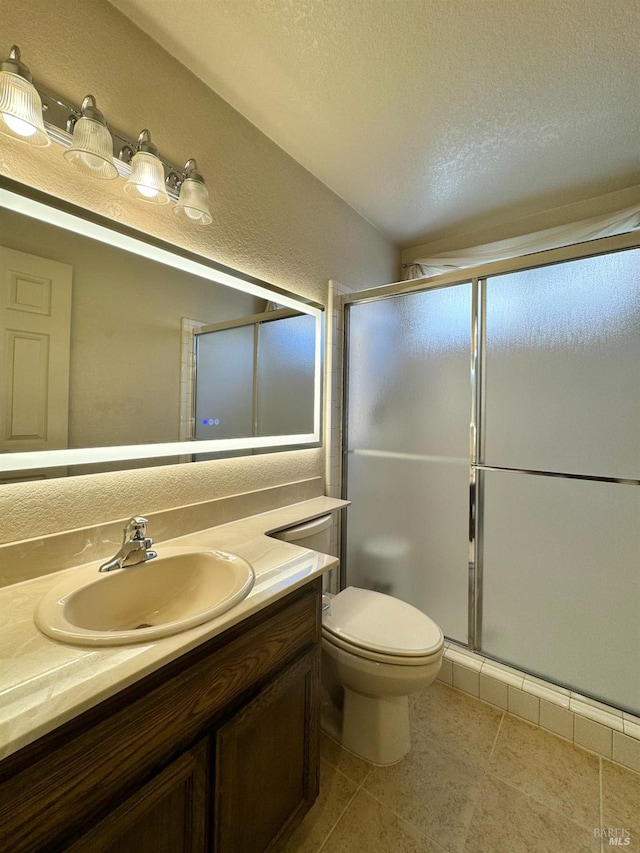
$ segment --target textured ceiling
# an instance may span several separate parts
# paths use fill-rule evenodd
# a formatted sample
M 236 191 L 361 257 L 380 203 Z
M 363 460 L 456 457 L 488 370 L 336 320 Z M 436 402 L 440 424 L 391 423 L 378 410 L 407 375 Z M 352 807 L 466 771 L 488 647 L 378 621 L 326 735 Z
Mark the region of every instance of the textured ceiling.
M 632 0 L 290 0 L 110 0 L 117 7 L 242 114 L 388 236 L 405 247 L 483 225 L 489 217 L 503 221 L 640 183 L 640 1 Z

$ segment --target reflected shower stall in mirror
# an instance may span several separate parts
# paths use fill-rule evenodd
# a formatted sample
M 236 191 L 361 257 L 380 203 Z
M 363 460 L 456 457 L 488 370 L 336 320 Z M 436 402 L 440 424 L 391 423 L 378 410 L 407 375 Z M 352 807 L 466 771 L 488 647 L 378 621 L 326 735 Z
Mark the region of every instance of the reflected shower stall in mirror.
M 308 432 L 312 430 L 314 351 L 315 328 L 313 318 L 270 303 L 265 312 L 244 318 L 195 328 L 193 351 L 195 380 L 186 387 L 195 387 L 195 419 L 191 438 L 202 439 L 219 437 L 279 435 Z
M 322 337 L 322 307 L 266 283 L 0 177 L 0 335 L 0 480 L 5 482 L 216 458 L 320 444 Z

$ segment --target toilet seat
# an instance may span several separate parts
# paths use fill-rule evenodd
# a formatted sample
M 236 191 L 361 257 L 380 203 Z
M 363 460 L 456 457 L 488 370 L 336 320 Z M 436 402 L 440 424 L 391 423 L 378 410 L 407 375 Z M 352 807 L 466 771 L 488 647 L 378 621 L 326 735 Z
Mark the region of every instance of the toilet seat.
M 443 645 L 438 648 L 431 656 L 400 655 L 382 654 L 370 649 L 347 643 L 329 632 L 323 632 L 323 641 L 337 648 L 340 648 L 357 657 L 374 662 L 385 664 L 392 664 L 398 666 L 424 666 L 440 658 L 441 656 Z
M 326 641 L 359 657 L 383 663 L 402 665 L 425 665 L 441 655 L 444 642 L 442 631 L 430 618 L 413 606 L 387 595 L 370 590 L 348 587 L 331 599 L 330 611 L 323 616 L 323 636 Z

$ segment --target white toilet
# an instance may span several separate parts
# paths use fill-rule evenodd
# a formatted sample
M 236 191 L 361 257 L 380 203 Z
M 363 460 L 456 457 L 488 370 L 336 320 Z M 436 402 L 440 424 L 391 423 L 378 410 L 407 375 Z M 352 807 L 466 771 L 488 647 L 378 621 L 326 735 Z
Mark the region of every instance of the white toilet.
M 436 677 L 441 667 L 444 639 L 441 629 L 425 614 L 405 602 L 382 593 L 352 587 L 348 587 L 337 595 L 327 597 L 330 606 L 323 608 L 323 680 L 332 704 L 323 709 L 323 727 L 347 749 L 375 764 L 386 765 L 398 762 L 410 751 L 410 741 L 408 697 L 429 685 Z M 329 549 L 331 515 L 273 535 L 326 554 Z

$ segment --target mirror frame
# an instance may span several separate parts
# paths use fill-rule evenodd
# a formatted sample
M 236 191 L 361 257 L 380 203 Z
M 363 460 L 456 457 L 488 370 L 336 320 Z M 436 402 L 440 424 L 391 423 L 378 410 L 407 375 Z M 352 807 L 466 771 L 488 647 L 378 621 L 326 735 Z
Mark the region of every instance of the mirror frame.
M 13 211 L 197 276 L 278 303 L 315 318 L 315 347 L 313 432 L 305 434 L 251 437 L 227 439 L 192 440 L 163 443 L 0 453 L 0 472 L 16 472 L 37 469 L 157 458 L 160 465 L 163 458 L 205 453 L 257 450 L 266 451 L 300 449 L 321 445 L 323 322 L 324 306 L 295 296 L 286 290 L 208 259 L 105 217 L 34 189 L 0 175 L 0 207 Z

